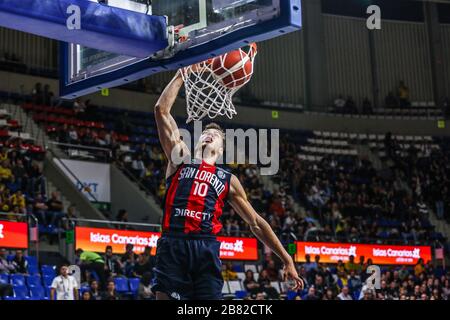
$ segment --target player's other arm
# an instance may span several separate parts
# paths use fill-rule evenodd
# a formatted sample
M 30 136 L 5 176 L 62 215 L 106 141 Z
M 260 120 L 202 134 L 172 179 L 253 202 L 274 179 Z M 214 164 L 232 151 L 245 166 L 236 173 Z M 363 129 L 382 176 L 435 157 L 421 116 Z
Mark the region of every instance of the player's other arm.
M 187 150 L 186 144 L 182 142 L 178 127 L 171 113 L 171 111 L 183 82 L 180 72 L 178 72 L 162 93 L 154 108 L 157 127 L 160 141 L 165 154 L 169 161 L 169 162 L 173 163 L 173 156 L 176 149 L 174 148 L 182 148 L 185 153 Z
M 254 209 L 248 200 L 245 192 L 239 180 L 233 175 L 231 179 L 230 196 L 230 203 L 231 205 L 250 227 L 252 232 L 257 238 L 271 249 L 281 259 L 284 264 L 284 272 L 285 276 L 295 281 L 295 285 L 294 290 L 296 290 L 304 287 L 304 282 L 298 275 L 293 260 L 283 247 L 281 243 L 269 225 Z

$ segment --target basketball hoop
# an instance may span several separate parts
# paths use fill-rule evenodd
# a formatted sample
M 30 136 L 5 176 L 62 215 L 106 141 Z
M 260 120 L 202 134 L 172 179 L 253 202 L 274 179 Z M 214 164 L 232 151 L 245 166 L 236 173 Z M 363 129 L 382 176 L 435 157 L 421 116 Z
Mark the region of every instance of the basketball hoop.
M 232 99 L 236 92 L 251 80 L 253 73 L 254 60 L 257 53 L 257 45 L 252 42 L 248 47 L 236 50 L 215 58 L 182 69 L 181 72 L 185 85 L 188 118 L 187 123 L 200 120 L 207 116 L 212 119 L 218 116 L 226 116 L 231 119 L 237 114 Z

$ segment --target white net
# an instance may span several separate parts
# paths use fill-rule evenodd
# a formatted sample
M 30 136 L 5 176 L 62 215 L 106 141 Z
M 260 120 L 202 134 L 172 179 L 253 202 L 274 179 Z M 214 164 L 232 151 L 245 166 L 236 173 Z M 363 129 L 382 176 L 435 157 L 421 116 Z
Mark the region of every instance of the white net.
M 233 95 L 241 88 L 250 81 L 253 71 L 253 64 L 256 53 L 256 44 L 251 44 L 248 50 L 240 49 L 216 58 L 205 61 L 198 64 L 183 68 L 181 72 L 185 85 L 188 118 L 187 122 L 200 120 L 207 116 L 210 118 L 214 118 L 218 116 L 226 116 L 231 119 L 237 113 L 232 101 Z M 240 60 L 236 63 L 228 67 L 227 66 L 231 60 L 229 55 L 234 55 L 233 60 L 238 56 Z

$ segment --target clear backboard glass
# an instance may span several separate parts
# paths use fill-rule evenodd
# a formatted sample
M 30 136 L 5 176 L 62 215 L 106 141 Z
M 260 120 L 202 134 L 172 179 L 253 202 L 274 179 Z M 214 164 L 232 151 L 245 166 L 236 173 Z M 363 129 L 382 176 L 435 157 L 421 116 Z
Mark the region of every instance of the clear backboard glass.
M 173 62 L 179 62 L 178 67 L 204 60 L 210 57 L 208 53 L 213 52 L 215 47 L 219 50 L 228 46 L 229 42 L 233 43 L 246 38 L 245 31 L 253 27 L 253 35 L 270 31 L 263 26 L 280 18 L 284 14 L 288 14 L 284 10 L 300 12 L 300 0 L 139 0 L 108 0 L 108 5 L 145 14 L 166 17 L 168 27 L 167 36 L 171 45 L 168 49 L 157 53 L 144 59 L 108 53 L 74 44 L 69 44 L 65 50 L 67 65 L 65 79 L 65 85 L 69 86 L 78 82 L 114 72 L 144 61 L 153 73 L 163 71 L 154 67 L 163 66 L 167 70 L 174 68 Z M 274 30 L 282 25 L 273 24 Z M 198 57 L 197 61 L 185 57 Z M 297 30 L 301 25 L 301 16 L 300 16 Z M 63 95 L 68 91 L 62 86 Z M 274 33 L 268 37 L 281 35 Z M 222 40 L 231 35 L 228 41 Z M 128 81 L 136 80 L 129 77 Z M 96 3 L 98 0 L 89 0 Z M 245 41 L 241 41 L 244 46 Z M 258 26 L 262 27 L 255 30 Z

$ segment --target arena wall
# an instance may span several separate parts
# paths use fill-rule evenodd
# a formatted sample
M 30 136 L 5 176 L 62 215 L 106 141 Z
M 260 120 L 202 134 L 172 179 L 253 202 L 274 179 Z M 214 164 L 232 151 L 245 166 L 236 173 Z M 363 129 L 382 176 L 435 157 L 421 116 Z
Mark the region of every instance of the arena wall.
M 4 53 L 14 54 L 21 59 L 23 63 L 30 67 L 35 68 L 53 70 L 57 70 L 58 62 L 57 48 L 58 44 L 57 42 L 49 39 L 18 31 L 0 27 L 0 59 L 3 58 Z
M 450 25 L 442 25 L 441 30 L 441 37 L 443 46 L 443 50 L 444 52 L 443 56 L 446 57 L 443 61 L 443 66 L 445 70 L 444 74 L 445 78 L 445 84 L 446 94 L 449 98 L 450 96 Z

